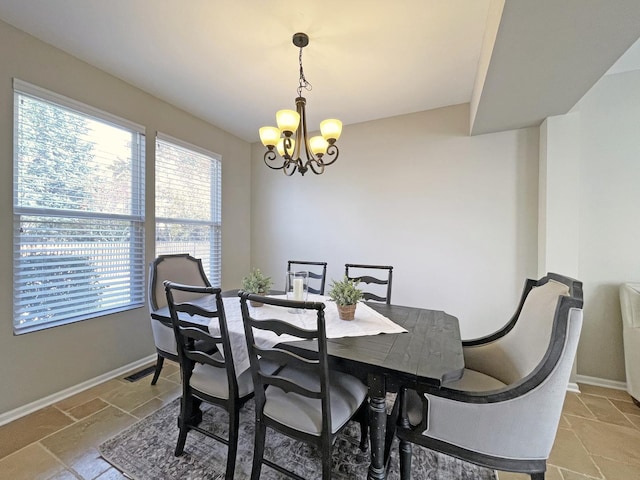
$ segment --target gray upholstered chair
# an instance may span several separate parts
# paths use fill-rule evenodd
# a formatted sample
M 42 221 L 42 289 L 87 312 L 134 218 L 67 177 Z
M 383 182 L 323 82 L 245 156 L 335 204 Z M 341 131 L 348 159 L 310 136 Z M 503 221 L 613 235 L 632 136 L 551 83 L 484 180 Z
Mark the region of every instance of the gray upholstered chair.
M 421 385 L 401 391 L 399 420 L 396 433 L 400 440 L 401 479 L 410 479 L 411 442 L 489 468 L 506 471 L 526 473 L 536 480 L 543 480 L 546 464 L 555 438 L 582 325 L 582 283 L 575 280 L 551 273 L 539 280 L 527 280 L 516 314 L 500 331 L 480 339 L 464 342 L 465 370 L 461 379 L 440 389 Z
M 345 264 L 345 276 L 352 280 L 356 280 L 369 286 L 375 288 L 376 285 L 380 285 L 384 289 L 377 291 L 363 291 L 363 299 L 366 301 L 372 301 L 383 302 L 387 304 L 391 303 L 392 284 L 393 270 L 393 266 L 362 264 Z
M 293 271 L 301 269 L 308 272 L 310 281 L 313 280 L 316 286 L 309 284 L 308 288 L 308 292 L 314 294 L 324 295 L 326 277 L 327 263 L 325 262 L 302 261 L 294 260 L 288 260 L 287 271 Z
M 167 280 L 182 284 L 204 287 L 211 287 L 210 283 L 205 273 L 200 259 L 195 258 L 188 254 L 180 254 L 160 255 L 149 265 L 149 293 L 148 297 L 150 314 L 168 305 L 163 282 Z M 151 384 L 155 385 L 161 372 L 165 358 L 178 362 L 178 355 L 175 336 L 171 326 L 151 317 L 151 324 L 157 355 L 156 367 Z M 183 301 L 197 296 L 197 294 L 177 292 L 178 300 Z
M 322 456 L 322 480 L 331 480 L 332 446 L 336 437 L 356 414 L 360 414 L 361 436 L 360 448 L 364 450 L 367 444 L 367 386 L 349 374 L 329 371 L 324 314 L 325 304 L 320 302 L 298 302 L 240 292 L 242 313 L 255 391 L 256 419 L 254 448 L 251 480 L 259 480 L 263 463 L 292 478 L 302 478 L 264 456 L 266 431 L 267 426 L 286 435 L 317 446 Z M 252 316 L 247 303 L 252 300 L 268 305 L 316 311 L 316 324 L 303 329 L 277 318 L 257 319 Z M 292 352 L 285 344 L 270 348 L 258 347 L 261 342 L 255 339 L 264 331 L 279 335 L 284 334 L 317 343 L 317 351 L 307 350 Z M 285 366 L 275 375 L 264 369 L 264 360 Z
M 630 394 L 634 402 L 640 406 L 640 283 L 625 283 L 620 286 L 620 297 L 623 326 L 623 336 L 627 392 Z

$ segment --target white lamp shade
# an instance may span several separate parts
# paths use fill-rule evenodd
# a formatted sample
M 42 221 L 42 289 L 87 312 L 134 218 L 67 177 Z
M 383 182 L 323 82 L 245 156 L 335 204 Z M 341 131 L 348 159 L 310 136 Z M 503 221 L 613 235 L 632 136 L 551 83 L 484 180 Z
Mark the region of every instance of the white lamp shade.
M 297 130 L 300 120 L 300 116 L 297 111 L 291 110 L 280 110 L 276 113 L 276 117 L 278 128 L 283 132 L 289 132 L 293 133 Z
M 320 123 L 320 128 L 322 136 L 327 140 L 338 140 L 341 134 L 342 128 L 342 121 L 335 119 L 326 119 Z
M 268 126 L 266 127 L 261 127 L 259 130 L 260 139 L 264 146 L 268 147 L 277 145 L 280 138 L 280 131 L 277 127 Z
M 322 155 L 326 153 L 328 147 L 328 143 L 326 139 L 321 136 L 315 136 L 309 139 L 309 147 L 313 154 L 318 155 Z
M 280 138 L 277 145 L 277 150 L 280 156 L 285 157 L 284 138 Z M 294 149 L 295 145 L 295 141 L 292 137 L 290 140 L 291 143 L 291 147 L 289 148 L 287 152 L 289 156 L 292 156 L 293 154 Z

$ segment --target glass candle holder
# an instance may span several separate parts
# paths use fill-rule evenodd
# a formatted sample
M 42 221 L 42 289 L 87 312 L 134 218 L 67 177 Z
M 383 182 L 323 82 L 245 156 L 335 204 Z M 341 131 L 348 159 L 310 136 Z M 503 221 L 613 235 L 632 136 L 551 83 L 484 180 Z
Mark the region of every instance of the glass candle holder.
M 286 296 L 288 300 L 301 301 L 306 301 L 308 294 L 308 271 L 288 271 L 286 276 L 285 287 Z

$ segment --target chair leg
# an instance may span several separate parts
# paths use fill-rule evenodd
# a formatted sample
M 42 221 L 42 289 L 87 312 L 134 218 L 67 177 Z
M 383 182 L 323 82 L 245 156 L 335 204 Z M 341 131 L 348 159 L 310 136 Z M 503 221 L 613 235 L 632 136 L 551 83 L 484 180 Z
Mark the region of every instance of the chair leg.
M 411 480 L 411 469 L 412 447 L 411 443 L 406 441 L 401 440 L 399 443 L 400 474 L 400 480 Z
M 179 434 L 177 443 L 175 451 L 175 456 L 180 456 L 183 454 L 187 436 L 189 429 L 189 419 L 192 415 L 191 408 L 193 404 L 192 399 L 188 399 L 183 395 L 181 399 L 181 405 L 180 412 L 178 420 Z
M 153 378 L 151 382 L 151 385 L 155 385 L 160 375 L 160 373 L 162 369 L 164 361 L 164 357 L 158 354 Z
M 332 449 L 330 445 L 329 448 L 323 448 L 322 455 L 322 480 L 332 480 Z
M 266 425 L 256 417 L 255 432 L 254 447 L 253 460 L 251 474 L 251 480 L 259 480 L 260 476 L 265 444 L 266 430 Z
M 225 480 L 233 480 L 237 450 L 238 439 L 239 421 L 239 408 L 233 404 L 229 411 L 229 427 L 228 450 L 227 462 Z
M 531 480 L 544 480 L 545 478 L 545 472 L 538 472 L 530 474 L 531 478 Z

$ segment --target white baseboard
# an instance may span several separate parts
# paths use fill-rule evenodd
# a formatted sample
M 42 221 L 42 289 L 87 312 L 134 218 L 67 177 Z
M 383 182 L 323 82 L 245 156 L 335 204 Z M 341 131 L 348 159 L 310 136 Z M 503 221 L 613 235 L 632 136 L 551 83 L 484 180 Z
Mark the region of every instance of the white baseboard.
M 81 383 L 38 400 L 10 411 L 0 414 L 0 426 L 58 402 L 83 391 L 129 372 L 130 371 L 148 364 L 154 362 L 158 356 L 154 354 L 134 362 Z
M 597 386 L 619 390 L 626 390 L 626 382 L 622 382 L 594 377 L 582 375 L 576 375 L 575 379 L 577 383 L 582 383 L 590 385 Z

